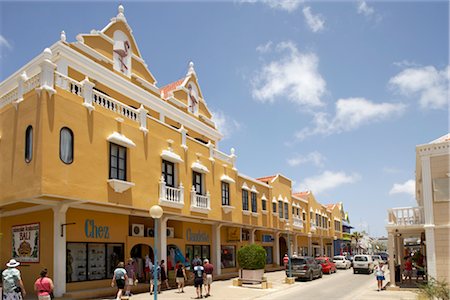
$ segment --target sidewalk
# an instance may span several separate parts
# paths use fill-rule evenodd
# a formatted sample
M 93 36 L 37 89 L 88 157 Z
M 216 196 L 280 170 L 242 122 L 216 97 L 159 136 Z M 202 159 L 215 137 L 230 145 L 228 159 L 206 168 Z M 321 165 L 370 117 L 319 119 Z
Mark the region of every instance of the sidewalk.
M 280 291 L 295 288 L 301 290 L 301 285 L 297 284 L 289 285 L 284 283 L 285 275 L 284 271 L 266 273 L 265 275 L 272 284 L 272 288 L 268 289 L 262 289 L 260 284 L 250 285 L 246 285 L 243 287 L 235 287 L 231 284 L 233 280 L 214 281 L 211 287 L 211 299 L 216 300 L 220 300 L 224 299 L 228 300 L 235 299 L 255 299 L 269 296 Z M 356 295 L 353 299 L 364 300 L 376 300 L 389 299 L 414 300 L 418 298 L 416 293 L 408 291 L 388 291 L 384 290 L 378 293 L 376 289 L 365 289 L 361 293 Z M 158 295 L 158 299 L 194 299 L 196 296 L 195 288 L 192 286 L 188 286 L 184 288 L 185 293 L 179 294 L 176 289 L 165 291 Z M 132 296 L 130 299 L 134 300 L 145 299 L 151 299 L 148 292 Z

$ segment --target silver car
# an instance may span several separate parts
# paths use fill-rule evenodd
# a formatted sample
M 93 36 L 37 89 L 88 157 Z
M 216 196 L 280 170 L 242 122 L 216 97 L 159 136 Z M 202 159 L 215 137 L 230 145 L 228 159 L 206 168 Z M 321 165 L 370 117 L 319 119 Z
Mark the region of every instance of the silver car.
M 309 280 L 313 280 L 315 278 L 322 278 L 322 268 L 321 264 L 317 263 L 315 259 L 311 257 L 292 257 L 291 261 L 292 275 L 294 277 L 301 278 Z M 289 270 L 286 270 L 286 275 L 289 276 Z
M 349 269 L 351 266 L 351 261 L 349 260 L 344 256 L 335 256 L 333 257 L 333 261 L 336 265 L 336 268 L 345 269 Z

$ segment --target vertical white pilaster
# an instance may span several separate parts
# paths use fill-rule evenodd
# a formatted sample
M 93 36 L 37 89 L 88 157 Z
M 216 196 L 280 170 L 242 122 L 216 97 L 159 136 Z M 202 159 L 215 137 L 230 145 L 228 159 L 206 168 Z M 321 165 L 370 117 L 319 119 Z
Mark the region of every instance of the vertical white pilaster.
M 251 229 L 250 232 L 251 236 L 250 237 L 250 244 L 254 244 L 255 242 L 255 237 L 256 229 Z
M 40 86 L 37 90 L 37 91 L 42 92 L 42 90 L 46 91 L 49 95 L 53 95 L 56 92 L 54 88 L 54 72 L 56 68 L 56 65 L 51 61 L 52 57 L 52 53 L 51 49 L 47 48 L 43 51 L 43 59 L 41 63 L 40 64 L 41 69 L 40 78 Z
M 67 77 L 68 75 L 68 61 L 65 59 L 61 59 L 56 62 L 56 71 L 61 74 Z M 68 81 L 64 80 L 58 79 L 59 80 L 55 83 L 59 86 L 66 90 L 68 89 Z
M 320 256 L 324 256 L 323 245 L 323 239 L 321 236 L 320 241 Z
M 274 244 L 274 260 L 273 260 L 276 265 L 281 265 L 280 256 L 279 239 L 280 234 L 279 232 L 275 232 L 274 235 L 275 235 Z
M 216 224 L 212 225 L 212 234 L 213 232 L 212 241 L 213 250 L 212 254 L 211 261 L 214 266 L 214 270 L 216 275 L 221 275 L 221 230 L 222 224 Z
M 139 118 L 140 127 L 139 129 L 145 133 L 143 134 L 147 134 L 148 133 L 147 124 L 147 117 L 148 109 L 147 111 L 141 103 L 141 105 L 139 109 L 138 108 Z
M 54 293 L 56 297 L 61 297 L 66 291 L 66 233 L 65 226 L 60 226 L 66 223 L 66 214 L 68 207 L 67 205 L 60 205 L 56 207 L 53 207 L 53 279 L 55 287 Z
M 432 184 L 431 169 L 430 160 L 430 156 L 421 156 L 422 170 L 423 199 L 424 210 L 425 224 L 424 226 L 426 239 L 426 245 L 427 257 L 426 261 L 427 265 L 427 271 L 429 278 L 431 277 L 436 278 L 437 274 L 436 265 L 435 240 L 435 236 L 434 232 L 435 226 L 434 222 L 433 201 Z
M 158 244 L 159 261 L 164 260 L 165 260 L 167 267 L 167 225 L 168 217 L 163 216 L 163 217 L 158 220 L 160 223 L 158 227 L 159 231 L 159 246 Z
M 180 134 L 181 132 L 181 146 L 186 152 L 188 148 L 186 141 L 187 130 L 185 129 L 183 125 L 182 125 L 180 129 L 179 130 Z
M 300 252 L 298 248 L 298 235 L 296 234 L 294 234 L 294 253 L 292 254 L 298 255 Z
M 85 106 L 88 110 L 90 114 L 93 109 L 94 111 L 94 107 L 92 103 L 93 97 L 93 89 L 95 85 L 94 83 L 90 82 L 87 75 L 83 81 L 81 81 L 82 91 L 82 95 L 84 99 L 83 106 Z
M 312 236 L 309 232 L 308 237 L 308 256 L 312 256 L 313 255 L 312 250 Z
M 390 281 L 390 285 L 391 287 L 395 287 L 395 262 L 394 257 L 391 257 L 389 260 Z M 394 234 L 391 232 L 389 232 L 388 235 L 388 252 L 393 256 L 392 254 L 395 253 L 395 245 Z

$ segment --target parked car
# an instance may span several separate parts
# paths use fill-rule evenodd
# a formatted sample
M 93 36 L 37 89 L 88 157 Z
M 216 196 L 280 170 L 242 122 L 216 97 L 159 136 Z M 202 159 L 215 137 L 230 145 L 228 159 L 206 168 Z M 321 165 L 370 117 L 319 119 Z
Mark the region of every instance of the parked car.
M 367 274 L 373 273 L 374 267 L 374 263 L 371 255 L 355 255 L 354 258 L 353 270 L 354 274 L 362 272 L 364 272 L 369 273 Z
M 344 256 L 334 256 L 333 259 L 334 264 L 335 262 L 336 268 L 346 269 L 349 269 L 351 266 L 351 262 Z
M 353 266 L 353 255 L 347 255 L 346 257 L 349 261 L 350 259 L 351 265 L 352 268 Z
M 378 265 L 380 261 L 384 263 L 384 262 L 381 256 L 379 255 L 372 255 L 372 260 L 374 261 L 374 265 Z
M 321 264 L 317 263 L 315 259 L 311 257 L 300 256 L 296 257 L 292 257 L 291 260 L 292 276 L 301 279 L 305 279 L 312 280 L 315 278 L 322 278 L 322 268 Z M 286 275 L 289 276 L 289 270 L 286 270 Z
M 321 264 L 322 268 L 322 272 L 328 274 L 334 273 L 337 271 L 336 266 L 336 265 L 330 258 L 326 257 L 316 257 L 315 259 L 317 263 Z

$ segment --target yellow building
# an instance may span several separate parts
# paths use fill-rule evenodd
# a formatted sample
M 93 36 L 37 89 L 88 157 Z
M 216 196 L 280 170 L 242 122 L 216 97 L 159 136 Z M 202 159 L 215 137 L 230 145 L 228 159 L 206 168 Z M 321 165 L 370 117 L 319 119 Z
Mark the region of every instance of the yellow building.
M 388 209 L 388 223 L 386 227 L 388 232 L 388 251 L 392 258 L 389 262 L 391 273 L 391 287 L 395 287 L 395 265 L 404 265 L 405 252 L 405 239 L 412 238 L 420 241 L 420 251 L 423 258 L 419 264 L 423 263 L 427 277 L 450 283 L 450 255 L 449 251 L 450 241 L 450 197 L 449 193 L 450 187 L 449 173 L 450 159 L 450 134 L 447 134 L 429 143 L 416 146 L 416 179 L 415 186 L 417 207 L 405 207 Z
M 229 155 L 216 148 L 222 136 L 216 129 L 200 87 L 193 62 L 184 77 L 160 89 L 144 61 L 124 15 L 124 8 L 120 5 L 118 13 L 105 28 L 78 35 L 76 43 L 68 43 L 63 31 L 59 40 L 0 84 L 0 216 L 0 262 L 3 266 L 12 257 L 22 262 L 23 277 L 28 291 L 32 291 L 32 285 L 41 268 L 47 267 L 56 285 L 55 295 L 108 286 L 116 263 L 130 257 L 136 258 L 139 278 L 143 277 L 144 258 L 147 254 L 152 258 L 155 250 L 171 270 L 177 261 L 190 261 L 196 256 L 212 259 L 217 275 L 237 272 L 236 252 L 243 244 L 259 243 L 267 250 L 267 268 L 280 266 L 281 258 L 288 249 L 299 254 L 332 255 L 332 241 L 340 236 L 341 229 L 333 226 L 340 213 L 336 208 L 330 210 L 316 201 L 312 193 L 293 194 L 291 180 L 281 175 L 256 179 L 240 174 L 236 168 L 236 156 L 232 148 Z M 156 204 L 163 206 L 164 214 L 157 222 L 159 242 L 154 250 L 155 223 L 149 214 L 149 208 Z

